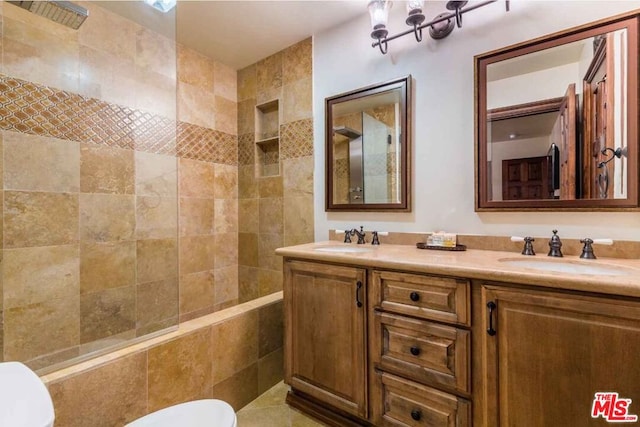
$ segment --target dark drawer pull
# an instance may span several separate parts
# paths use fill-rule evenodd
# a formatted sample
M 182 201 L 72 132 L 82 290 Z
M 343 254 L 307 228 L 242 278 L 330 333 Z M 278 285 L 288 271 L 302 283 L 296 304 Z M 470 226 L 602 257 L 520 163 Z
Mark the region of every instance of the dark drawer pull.
M 421 419 L 421 411 L 419 410 L 412 410 L 411 412 L 411 416 L 413 420 L 418 421 Z
M 420 348 L 416 346 L 412 346 L 410 349 L 410 353 L 415 356 L 418 356 L 420 353 Z
M 410 299 L 415 302 L 419 301 L 420 297 L 420 295 L 416 292 L 411 292 L 410 295 Z

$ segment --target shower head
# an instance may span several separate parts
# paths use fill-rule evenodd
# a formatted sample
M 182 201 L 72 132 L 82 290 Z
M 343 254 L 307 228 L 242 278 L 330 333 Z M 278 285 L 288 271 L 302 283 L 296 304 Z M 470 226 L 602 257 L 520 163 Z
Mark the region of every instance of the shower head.
M 37 15 L 39 15 L 74 29 L 78 29 L 88 16 L 88 11 L 84 8 L 67 1 L 62 1 L 49 0 L 45 1 L 7 1 L 7 3 L 13 4 L 29 11 Z

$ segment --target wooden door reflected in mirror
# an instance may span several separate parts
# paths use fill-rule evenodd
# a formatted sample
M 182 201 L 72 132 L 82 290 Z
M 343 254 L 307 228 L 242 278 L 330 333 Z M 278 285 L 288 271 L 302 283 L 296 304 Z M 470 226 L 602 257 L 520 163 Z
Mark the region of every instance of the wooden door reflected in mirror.
M 490 52 L 476 57 L 476 211 L 558 209 L 573 210 L 638 208 L 638 144 L 637 140 L 638 104 L 638 11 Z

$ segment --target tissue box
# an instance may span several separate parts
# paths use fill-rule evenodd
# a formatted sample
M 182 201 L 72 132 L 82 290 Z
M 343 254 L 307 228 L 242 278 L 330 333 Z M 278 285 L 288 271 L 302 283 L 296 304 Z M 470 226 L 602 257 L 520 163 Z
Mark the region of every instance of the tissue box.
M 456 247 L 457 241 L 457 234 L 453 233 L 439 232 L 435 232 L 427 237 L 427 242 L 425 243 L 429 246 L 447 247 L 450 248 Z

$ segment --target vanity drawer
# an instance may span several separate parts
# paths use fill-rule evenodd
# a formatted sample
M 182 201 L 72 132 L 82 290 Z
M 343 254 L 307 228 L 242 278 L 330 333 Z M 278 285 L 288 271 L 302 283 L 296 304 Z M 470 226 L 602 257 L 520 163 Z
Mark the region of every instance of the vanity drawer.
M 470 284 L 468 280 L 415 274 L 383 271 L 372 271 L 372 283 L 378 294 L 374 300 L 383 310 L 418 317 L 468 326 L 470 325 Z
M 465 427 L 470 425 L 470 413 L 471 405 L 469 401 L 447 393 L 386 373 L 377 373 L 377 386 L 382 397 L 372 412 L 374 424 L 381 427 L 415 427 L 419 426 L 440 427 Z
M 470 332 L 459 328 L 375 311 L 375 333 L 379 338 L 375 339 L 374 362 L 378 368 L 427 384 L 455 392 L 470 393 L 470 383 L 469 379 L 470 361 L 469 353 L 470 345 Z

